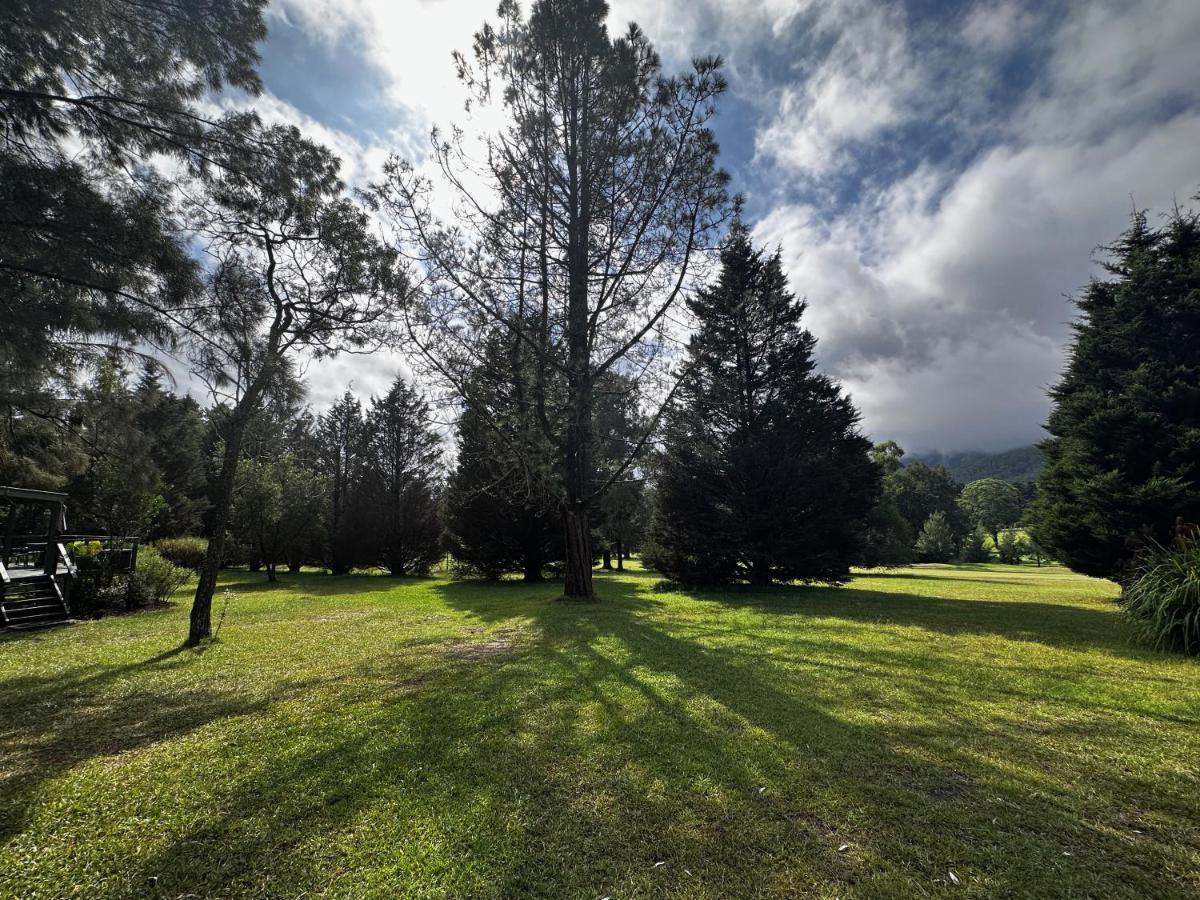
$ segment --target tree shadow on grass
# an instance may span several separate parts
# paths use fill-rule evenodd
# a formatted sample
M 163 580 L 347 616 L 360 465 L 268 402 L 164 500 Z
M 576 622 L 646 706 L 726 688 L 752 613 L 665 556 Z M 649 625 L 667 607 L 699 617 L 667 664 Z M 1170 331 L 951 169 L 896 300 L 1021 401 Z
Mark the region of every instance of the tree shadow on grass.
M 836 619 L 882 626 L 914 627 L 948 636 L 979 635 L 1081 650 L 1099 649 L 1113 654 L 1143 659 L 1158 658 L 1154 653 L 1136 645 L 1118 617 L 1107 609 L 1029 600 L 1004 601 L 929 596 L 854 587 L 776 586 L 765 589 L 743 586 L 689 590 L 663 586 L 663 593 L 658 592 L 662 576 L 650 572 L 636 579 L 598 576 L 595 585 L 600 602 L 592 606 L 594 616 L 607 617 L 611 606 L 617 615 L 663 606 L 671 593 L 729 608 L 754 610 L 768 616 L 801 616 Z M 463 581 L 437 585 L 436 589 L 450 606 L 470 612 L 485 621 L 494 622 L 533 612 L 539 619 L 557 618 L 559 604 L 552 603 L 558 592 L 551 584 L 530 585 L 519 582 L 490 583 Z M 523 602 L 536 599 L 540 605 L 525 607 Z
M 114 756 L 177 738 L 222 719 L 261 712 L 269 704 L 208 685 L 182 688 L 158 683 L 165 674 L 191 667 L 204 650 L 175 647 L 132 664 L 83 666 L 46 676 L 19 676 L 0 681 L 0 709 L 5 712 L 0 733 L 0 761 L 4 773 L 0 783 L 0 843 L 22 831 L 38 801 L 41 786 L 69 770 L 99 757 Z M 126 692 L 109 690 L 122 679 L 136 682 L 137 689 Z M 304 684 L 286 686 L 292 692 L 305 690 Z
M 604 602 L 585 606 L 553 603 L 556 586 L 448 584 L 437 587 L 449 605 L 492 625 L 533 620 L 538 638 L 510 654 L 435 665 L 416 679 L 400 657 L 382 661 L 373 701 L 353 708 L 331 697 L 292 734 L 269 746 L 229 746 L 229 753 L 252 761 L 195 822 L 129 874 L 125 889 L 150 895 L 322 892 L 341 895 L 551 896 L 787 895 L 855 890 L 891 895 L 947 889 L 946 869 L 956 868 L 976 894 L 1015 895 L 1041 885 L 1045 894 L 1183 894 L 1186 886 L 1164 869 L 1165 844 L 1132 850 L 1100 812 L 1078 805 L 1073 774 L 1010 766 L 1011 761 L 1048 760 L 1043 731 L 1002 728 L 957 712 L 922 658 L 868 649 L 811 662 L 809 646 L 760 646 L 761 634 L 726 642 L 685 620 L 651 620 L 646 614 L 654 600 L 626 581 L 603 585 Z M 1159 802 L 1177 822 L 1181 811 L 1163 800 L 1161 784 L 1116 778 L 1098 768 L 1089 781 L 1089 796 Z M 849 686 L 871 677 L 905 689 L 895 718 L 865 716 Z M 1115 722 L 1091 721 L 1087 740 L 1137 739 Z M 923 722 L 905 721 L 903 711 L 932 714 Z

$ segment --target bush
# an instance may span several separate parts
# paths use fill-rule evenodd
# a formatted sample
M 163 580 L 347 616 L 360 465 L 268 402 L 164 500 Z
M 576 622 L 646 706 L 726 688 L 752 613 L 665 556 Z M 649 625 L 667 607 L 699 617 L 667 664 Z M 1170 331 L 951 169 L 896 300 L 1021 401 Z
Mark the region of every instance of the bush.
M 207 550 L 207 540 L 199 537 L 178 537 L 162 539 L 156 542 L 154 547 L 161 556 L 174 565 L 195 571 L 199 571 L 203 563 Z
M 1200 655 L 1200 535 L 1180 536 L 1168 547 L 1156 545 L 1135 564 L 1132 577 L 1126 584 L 1119 602 L 1124 612 L 1142 639 L 1159 649 L 1178 650 L 1188 654 Z
M 123 599 L 126 609 L 131 610 L 138 609 L 149 605 L 155 601 L 156 597 L 146 578 L 139 572 L 133 572 L 113 583 L 123 582 Z
M 137 562 L 137 574 L 141 577 L 154 600 L 161 602 L 169 600 L 171 596 L 193 577 L 193 570 L 174 564 L 153 547 L 144 547 L 139 552 Z
M 92 568 L 99 564 L 99 559 L 103 549 L 101 541 L 75 541 L 68 544 L 67 549 L 74 563 L 81 568 Z
M 1028 543 L 1022 534 L 1011 531 L 1006 531 L 1001 536 L 996 548 L 1001 563 L 1014 564 L 1020 564 L 1028 551 Z

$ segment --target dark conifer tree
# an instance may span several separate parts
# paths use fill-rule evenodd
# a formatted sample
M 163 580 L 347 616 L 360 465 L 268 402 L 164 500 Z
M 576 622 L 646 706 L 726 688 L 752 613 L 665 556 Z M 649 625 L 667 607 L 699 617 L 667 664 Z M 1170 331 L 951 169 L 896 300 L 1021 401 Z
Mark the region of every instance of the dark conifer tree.
M 458 423 L 458 462 L 448 482 L 446 501 L 446 529 L 451 551 L 458 560 L 490 579 L 509 572 L 521 572 L 526 581 L 540 581 L 548 564 L 563 560 L 564 550 L 561 518 L 554 503 L 537 490 L 537 484 L 524 476 L 487 419 L 470 403 L 465 409 Z
M 640 540 L 645 523 L 644 458 L 642 436 L 652 430 L 652 424 L 640 410 L 638 386 L 634 379 L 619 373 L 609 372 L 597 382 L 595 390 L 595 409 L 594 426 L 598 483 L 616 478 L 600 502 L 594 524 L 593 545 L 599 548 L 603 567 L 610 570 L 615 557 L 616 568 L 622 569 L 624 559 Z M 622 471 L 621 466 L 632 453 L 634 462 Z
M 347 574 L 355 564 L 362 562 L 363 536 L 353 529 L 354 518 L 351 514 L 362 479 L 366 437 L 361 403 L 349 390 L 317 421 L 316 436 L 319 470 L 328 479 L 329 487 L 328 543 L 327 564 L 333 575 Z
M 439 436 L 431 429 L 428 404 L 399 376 L 386 394 L 373 400 L 366 416 L 366 460 L 357 499 L 360 505 L 358 513 L 371 527 L 365 533 L 376 560 L 394 575 L 425 573 L 441 557 L 441 527 L 438 508 L 441 447 Z
M 1200 523 L 1200 216 L 1176 210 L 1162 229 L 1151 228 L 1144 214 L 1136 214 L 1130 228 L 1110 249 L 1106 280 L 1094 280 L 1076 301 L 1080 314 L 1066 372 L 1051 394 L 1054 405 L 1045 429 L 1052 435 L 1041 446 L 1047 463 L 1038 480 L 1038 495 L 1030 512 L 1031 530 L 1038 546 L 1073 569 L 1093 576 L 1120 577 L 1136 554 L 1149 541 L 1168 542 L 1179 522 Z
M 554 475 L 554 449 L 546 434 L 538 403 L 528 385 L 553 378 L 553 373 L 541 373 L 520 339 L 496 329 L 483 340 L 478 362 L 460 388 L 464 404 L 458 426 L 458 461 L 448 483 L 445 504 L 447 538 L 455 559 L 491 579 L 508 572 L 521 572 L 527 581 L 541 580 L 547 565 L 564 561 L 565 545 Z M 558 392 L 546 391 L 544 396 L 553 404 Z M 552 409 L 545 412 L 546 419 L 553 415 Z
M 800 324 L 806 305 L 789 292 L 778 251 L 769 257 L 754 249 L 745 226 L 736 221 L 722 248 L 719 280 L 688 302 L 699 323 L 689 345 L 688 370 L 667 420 L 649 562 L 669 576 L 688 582 L 748 581 L 754 584 L 796 580 L 834 582 L 844 580 L 859 549 L 866 517 L 879 491 L 879 471 L 868 456 L 872 444 L 858 432 L 858 412 L 836 383 L 816 371 L 813 355 L 816 339 Z
M 205 424 L 203 411 L 192 397 L 174 395 L 162 387 L 160 370 L 148 366 L 143 372 L 132 399 L 136 407 L 135 424 L 149 442 L 148 452 L 161 477 L 160 494 L 164 503 L 147 536 L 151 538 L 199 534 L 202 525 L 202 517 L 208 505 L 207 461 L 204 450 Z

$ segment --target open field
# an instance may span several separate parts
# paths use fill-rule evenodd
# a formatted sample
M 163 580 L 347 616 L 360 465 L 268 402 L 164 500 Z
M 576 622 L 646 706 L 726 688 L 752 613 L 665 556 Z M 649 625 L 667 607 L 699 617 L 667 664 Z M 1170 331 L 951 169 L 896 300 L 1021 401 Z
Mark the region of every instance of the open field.
M 218 642 L 199 652 L 179 651 L 187 606 L 0 639 L 0 897 L 558 897 L 1033 896 L 1180 897 L 1200 894 L 1200 664 L 1134 647 L 1112 604 L 1115 587 L 1054 569 L 987 565 L 924 567 L 863 575 L 845 588 L 659 594 L 656 576 L 638 571 L 599 578 L 603 603 L 576 605 L 551 602 L 557 586 L 283 574 L 277 586 L 244 572 L 225 577 L 232 592 Z

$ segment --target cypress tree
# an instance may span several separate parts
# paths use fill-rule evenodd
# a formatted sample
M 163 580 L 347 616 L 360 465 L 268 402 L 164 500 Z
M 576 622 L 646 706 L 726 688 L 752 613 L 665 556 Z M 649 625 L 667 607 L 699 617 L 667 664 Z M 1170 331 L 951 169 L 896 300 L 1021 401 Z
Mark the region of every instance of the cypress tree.
M 441 528 L 438 505 L 441 446 L 439 437 L 429 426 L 430 417 L 428 404 L 399 376 L 385 395 L 373 399 L 366 416 L 366 455 L 361 491 L 362 513 L 370 524 L 371 544 L 376 559 L 394 575 L 423 574 L 441 557 Z
M 698 325 L 690 341 L 687 371 L 667 420 L 647 559 L 667 575 L 685 582 L 843 581 L 860 548 L 866 517 L 879 492 L 879 471 L 869 458 L 870 442 L 859 433 L 857 411 L 835 382 L 815 370 L 815 337 L 800 324 L 806 305 L 789 292 L 778 251 L 769 257 L 753 247 L 747 229 L 736 220 L 721 250 L 721 268 L 717 282 L 688 301 Z
M 522 572 L 525 581 L 540 581 L 547 565 L 563 559 L 564 551 L 561 518 L 555 505 L 537 492 L 529 480 L 523 477 L 480 412 L 469 404 L 458 422 L 458 462 L 448 482 L 446 501 L 446 528 L 450 549 L 456 559 L 490 579 L 509 572 Z
M 318 420 L 316 430 L 319 470 L 329 481 L 328 543 L 327 560 L 331 573 L 337 575 L 347 574 L 355 564 L 362 562 L 363 535 L 356 533 L 353 527 L 352 509 L 361 479 L 366 439 L 361 403 L 348 389 Z
M 1094 279 L 1076 301 L 1080 313 L 1064 377 L 1050 392 L 1054 404 L 1045 429 L 1052 435 L 1040 445 L 1047 463 L 1038 480 L 1038 494 L 1030 513 L 1032 535 L 1039 546 L 1072 569 L 1094 576 L 1120 577 L 1148 541 L 1168 542 L 1179 523 L 1200 522 L 1200 216 L 1176 210 L 1161 229 L 1150 227 L 1144 214 L 1135 215 L 1130 228 L 1108 250 L 1107 279 Z

